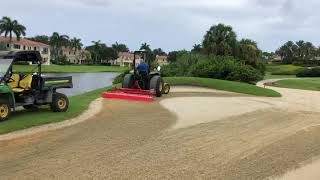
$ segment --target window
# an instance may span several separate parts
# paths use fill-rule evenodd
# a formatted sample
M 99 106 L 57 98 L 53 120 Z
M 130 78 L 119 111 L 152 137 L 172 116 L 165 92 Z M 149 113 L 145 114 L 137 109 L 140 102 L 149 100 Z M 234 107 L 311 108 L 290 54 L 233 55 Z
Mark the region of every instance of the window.
M 26 50 L 26 46 L 24 44 L 23 49 L 24 50 Z
M 34 47 L 35 52 L 37 49 L 37 47 Z
M 7 44 L 8 49 L 10 46 L 10 44 Z
M 14 44 L 14 49 L 20 49 L 22 47 L 18 44 Z
M 31 50 L 31 47 L 28 47 L 28 50 Z
M 43 48 L 43 52 L 41 53 L 45 54 L 48 54 L 48 48 Z

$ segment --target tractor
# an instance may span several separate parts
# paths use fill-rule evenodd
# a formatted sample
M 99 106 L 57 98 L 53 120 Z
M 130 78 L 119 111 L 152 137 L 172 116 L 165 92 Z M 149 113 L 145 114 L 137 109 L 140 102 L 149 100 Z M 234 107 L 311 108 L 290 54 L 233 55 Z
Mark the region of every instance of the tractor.
M 143 51 L 135 51 L 134 54 L 133 62 L 132 66 L 133 70 L 128 74 L 126 74 L 123 80 L 122 84 L 122 88 L 129 89 L 151 90 L 153 90 L 155 96 L 160 97 L 164 94 L 168 94 L 170 90 L 170 88 L 169 84 L 165 83 L 161 76 L 160 70 L 162 69 L 159 65 L 157 69 L 153 70 L 155 71 L 150 71 L 151 65 L 150 59 L 148 55 L 147 51 L 141 50 Z M 140 71 L 137 67 L 136 61 L 138 56 L 140 57 L 140 60 L 145 61 L 145 62 L 149 67 L 148 71 Z
M 59 93 L 55 90 L 62 88 L 73 88 L 72 77 L 50 77 L 42 76 L 41 66 L 42 68 L 42 59 L 40 53 L 37 51 L 2 51 L 0 54 L 0 121 L 7 120 L 10 116 L 11 112 L 15 111 L 18 107 L 22 107 L 28 110 L 36 108 L 43 105 L 49 105 L 53 112 L 63 112 L 67 111 L 69 104 L 67 96 L 61 93 Z M 13 71 L 13 64 L 27 64 L 29 63 L 36 64 L 31 66 L 35 68 L 31 71 L 26 73 L 26 71 L 20 72 Z

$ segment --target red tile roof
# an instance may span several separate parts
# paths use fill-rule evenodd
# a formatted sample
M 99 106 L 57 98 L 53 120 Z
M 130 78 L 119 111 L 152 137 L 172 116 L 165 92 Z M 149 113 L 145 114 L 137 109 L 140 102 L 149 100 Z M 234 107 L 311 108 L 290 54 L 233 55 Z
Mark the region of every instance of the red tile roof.
M 19 42 L 16 37 L 12 37 L 12 43 L 16 43 L 27 46 L 38 47 L 47 47 L 49 48 L 50 46 L 46 44 L 39 42 L 32 41 L 25 38 L 21 38 Z M 10 38 L 8 37 L 0 36 L 0 42 L 6 42 L 6 43 L 10 42 Z
M 119 57 L 123 57 L 132 58 L 133 59 L 134 58 L 134 54 L 129 52 L 119 52 L 118 55 Z

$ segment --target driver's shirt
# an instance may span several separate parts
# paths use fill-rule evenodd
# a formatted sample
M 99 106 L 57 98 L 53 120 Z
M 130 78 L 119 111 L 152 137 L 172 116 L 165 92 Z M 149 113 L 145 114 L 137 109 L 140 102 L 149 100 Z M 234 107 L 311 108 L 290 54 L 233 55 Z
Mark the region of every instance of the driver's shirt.
M 138 65 L 137 69 L 140 71 L 148 72 L 149 70 L 149 65 L 145 63 L 142 63 Z

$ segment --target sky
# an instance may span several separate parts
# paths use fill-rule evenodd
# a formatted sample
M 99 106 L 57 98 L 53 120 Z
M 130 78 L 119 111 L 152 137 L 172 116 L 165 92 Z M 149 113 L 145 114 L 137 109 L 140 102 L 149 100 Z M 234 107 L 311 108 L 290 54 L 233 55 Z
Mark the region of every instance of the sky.
M 301 39 L 312 42 L 318 47 L 320 43 L 320 0 L 314 0 L 8 0 L 0 0 L 0 16 L 8 16 L 17 20 L 27 28 L 27 37 L 44 34 L 50 35 L 54 32 L 80 38 L 85 45 L 90 45 L 92 41 L 100 40 L 110 46 L 113 42 L 126 43 L 131 50 L 139 49 L 140 45 L 146 41 L 153 48 L 161 48 L 166 51 L 180 50 L 184 49 L 190 50 L 194 44 L 200 44 L 206 31 L 213 25 L 221 23 L 231 25 L 239 38 L 249 38 L 255 40 L 263 51 L 273 51 L 288 40 L 296 41 Z

